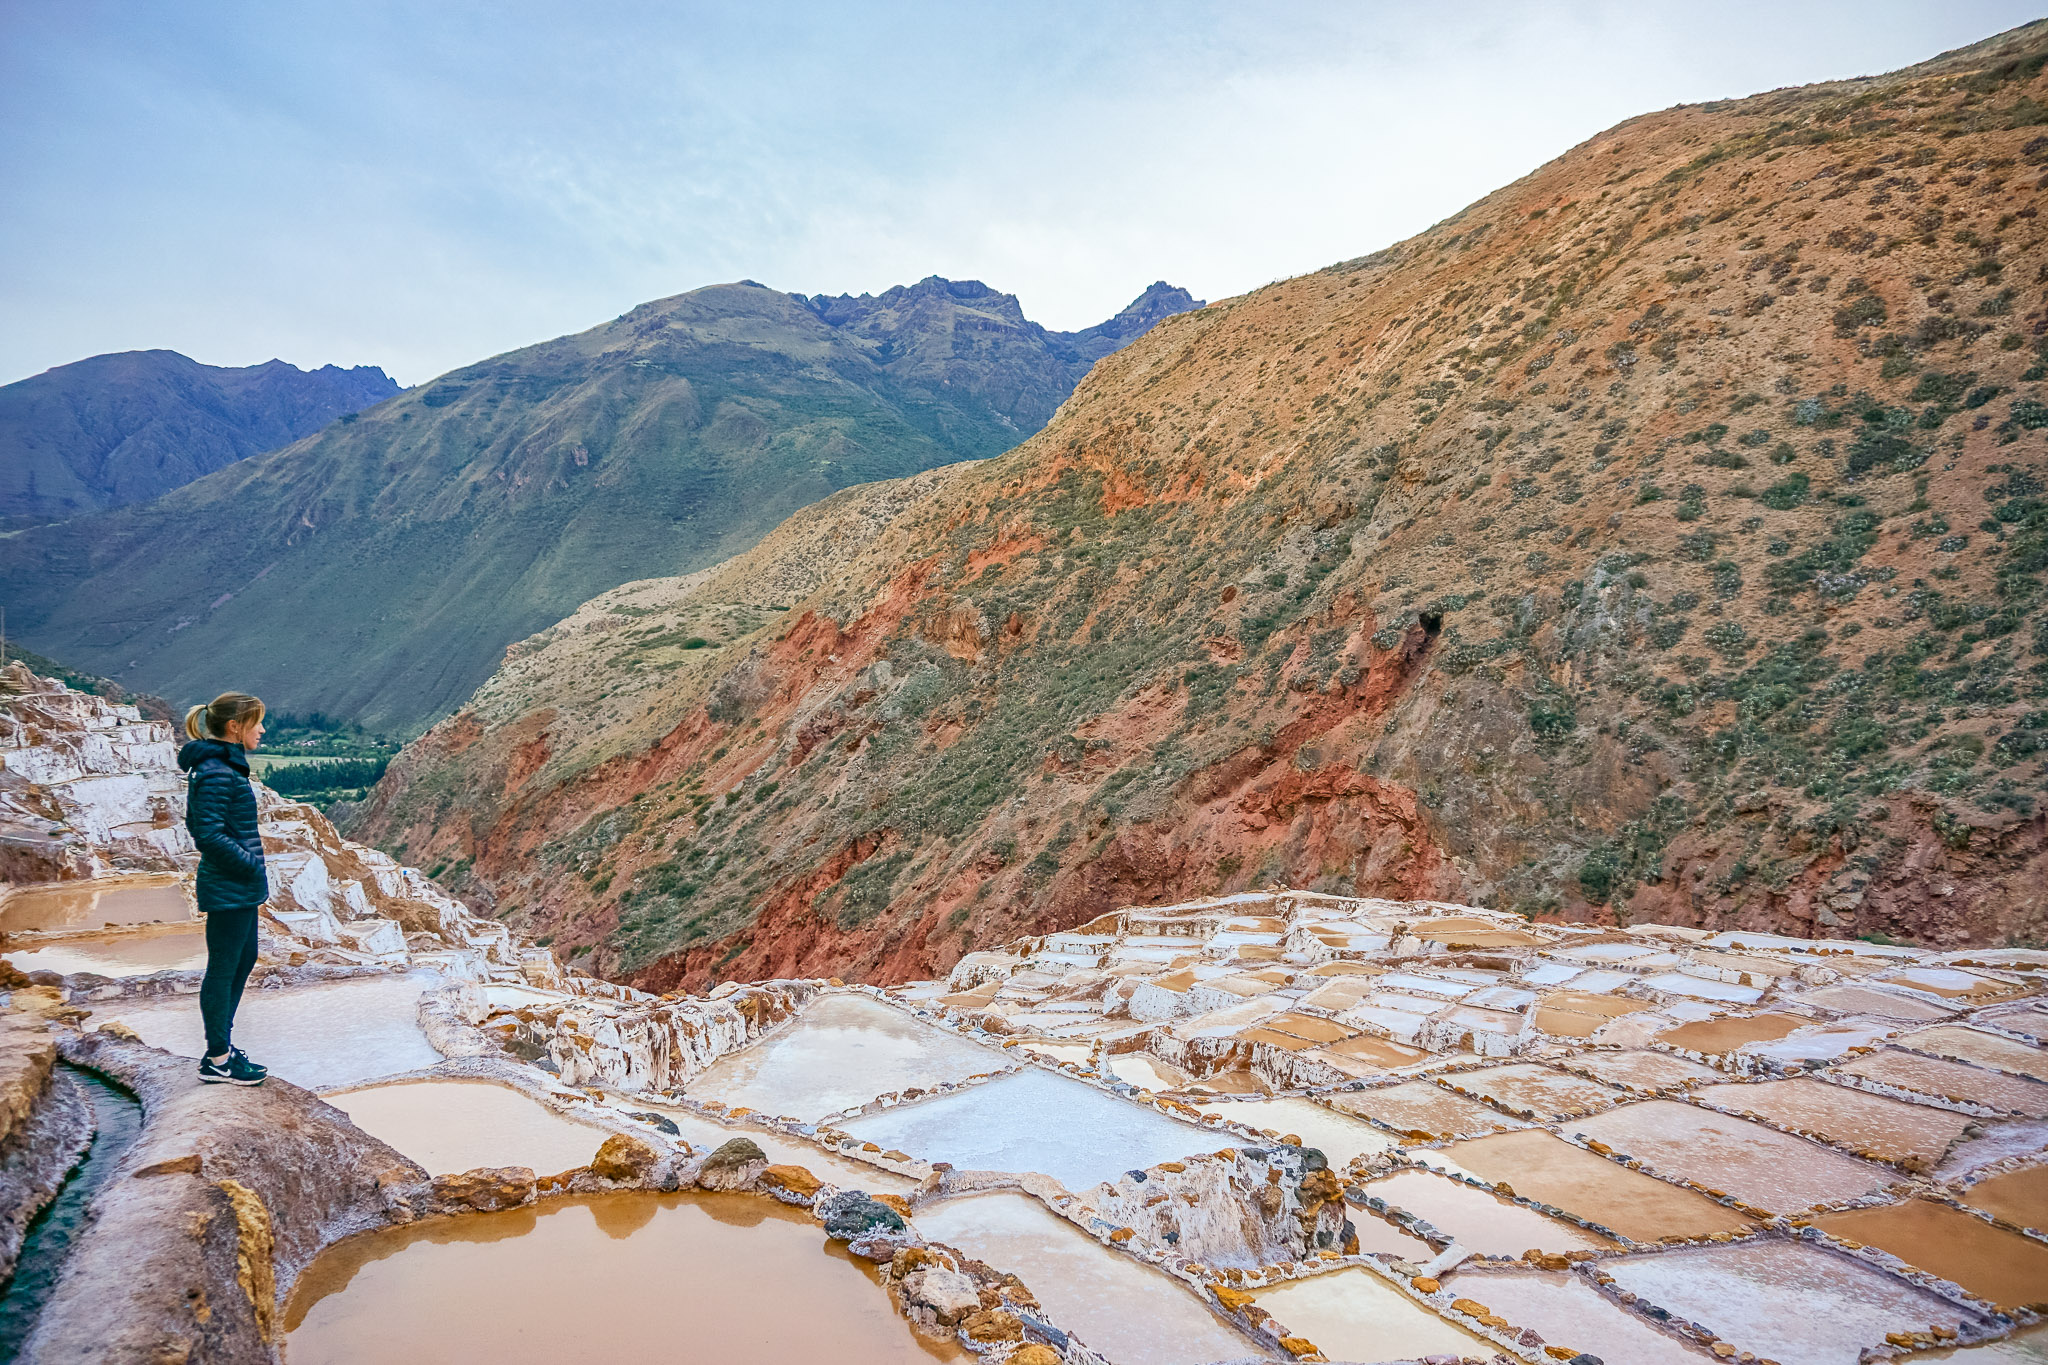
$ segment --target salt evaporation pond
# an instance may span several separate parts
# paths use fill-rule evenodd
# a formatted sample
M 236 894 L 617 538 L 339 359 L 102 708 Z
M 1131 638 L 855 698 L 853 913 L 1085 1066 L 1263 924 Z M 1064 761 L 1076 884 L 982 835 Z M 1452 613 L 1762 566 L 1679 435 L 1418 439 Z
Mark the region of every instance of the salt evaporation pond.
M 1925 1331 L 1933 1325 L 1952 1330 L 1978 1318 L 1944 1299 L 1842 1254 L 1798 1242 L 1763 1241 L 1606 1260 L 1601 1267 L 1619 1286 L 1684 1319 L 1698 1322 L 1738 1348 L 1787 1365 L 1858 1365 L 1865 1347 L 1882 1346 L 1889 1331 Z
M 1458 1143 L 1449 1149 L 1448 1158 L 1491 1182 L 1509 1182 L 1518 1194 L 1561 1209 L 1604 1226 L 1635 1242 L 1653 1242 L 1664 1236 L 1701 1237 L 1718 1231 L 1741 1232 L 1752 1226 L 1743 1216 L 1697 1193 L 1632 1170 L 1538 1129 Z
M 1383 1088 L 1333 1094 L 1330 1102 L 1344 1110 L 1376 1121 L 1400 1133 L 1424 1133 L 1436 1138 L 1504 1132 L 1527 1127 L 1522 1121 L 1507 1117 L 1479 1103 L 1457 1095 L 1429 1081 L 1411 1081 Z
M 2048 1084 L 1967 1064 L 1894 1049 L 1888 1049 L 1848 1061 L 1834 1069 L 1840 1074 L 1863 1078 L 1919 1094 L 1959 1100 L 2034 1118 L 2048 1117 Z
M 2008 1338 L 1978 1346 L 1939 1351 L 1913 1356 L 1914 1365 L 1922 1365 L 1926 1362 L 1944 1362 L 1948 1365 L 2048 1365 L 2048 1327 L 2036 1327 L 2019 1332 Z
M 2048 1052 L 2013 1039 L 1958 1025 L 1940 1025 L 1911 1033 L 1898 1039 L 1899 1045 L 1913 1050 L 1964 1061 L 2041 1080 L 2048 1080 Z
M 1775 1212 L 1796 1212 L 1821 1203 L 1852 1199 L 1881 1191 L 1897 1177 L 1885 1169 L 1760 1124 L 1675 1101 L 1650 1100 L 1574 1122 L 1574 1130 L 1642 1161 L 1665 1177 L 1682 1177 Z
M 30 948 L 6 949 L 4 957 L 22 972 L 44 970 L 66 975 L 87 972 L 110 978 L 142 976 L 165 970 L 196 970 L 204 968 L 207 954 L 203 930 L 177 929 L 159 933 L 135 932 L 106 935 L 86 935 L 49 941 Z
M 863 995 L 834 995 L 815 1001 L 795 1019 L 753 1045 L 718 1060 L 689 1085 L 689 1094 L 772 1115 L 786 1115 L 808 1122 L 866 1102 L 883 1093 L 953 1081 L 997 1069 L 1005 1060 L 990 1050 L 951 1035 Z
M 1288 1097 L 1269 1101 L 1204 1101 L 1194 1106 L 1202 1111 L 1285 1136 L 1299 1136 L 1305 1145 L 1322 1151 L 1332 1166 L 1341 1169 L 1358 1156 L 1389 1150 L 1398 1144 L 1392 1136 L 1361 1121 L 1336 1112 L 1305 1098 Z
M 1517 1256 L 1532 1248 L 1555 1254 L 1579 1250 L 1608 1251 L 1618 1246 L 1611 1239 L 1503 1199 L 1445 1175 L 1411 1170 L 1368 1182 L 1360 1188 L 1365 1195 L 1378 1197 L 1420 1218 L 1476 1254 Z
M 1519 1063 L 1458 1075 L 1455 1081 L 1466 1089 L 1512 1108 L 1533 1112 L 1539 1119 L 1568 1118 L 1611 1107 L 1625 1097 L 1598 1083 L 1554 1068 L 1531 1063 Z
M 1671 1046 L 1707 1055 L 1717 1055 L 1729 1052 L 1750 1043 L 1775 1040 L 1816 1021 L 1792 1015 L 1763 1014 L 1702 1020 L 1677 1026 L 1658 1035 L 1658 1040 Z
M 2048 1233 L 2048 1166 L 2034 1166 L 2006 1172 L 1986 1179 L 1962 1192 L 1960 1196 L 1964 1202 L 2017 1226 Z
M 176 877 L 128 880 L 98 879 L 27 888 L 0 902 L 0 932 L 81 932 L 103 928 L 192 921 L 195 912 Z
M 1117 1078 L 1145 1090 L 1159 1092 L 1183 1089 L 1188 1083 L 1186 1072 L 1146 1053 L 1132 1053 L 1115 1056 L 1108 1060 L 1108 1067 Z
M 1353 1268 L 1287 1283 L 1256 1295 L 1256 1302 L 1292 1333 L 1314 1342 L 1328 1359 L 1359 1362 L 1394 1360 L 1438 1354 L 1491 1359 L 1498 1349 L 1494 1344 L 1448 1321 L 1409 1298 L 1370 1270 Z
M 1902 1101 L 1809 1078 L 1745 1084 L 1723 1084 L 1704 1087 L 1693 1092 L 1702 1102 L 1739 1111 L 1895 1161 L 1934 1164 L 1974 1121 L 1973 1116 Z
M 1257 1347 L 1214 1315 L 1186 1289 L 1163 1274 L 1103 1246 L 1025 1194 L 997 1193 L 953 1199 L 918 1211 L 913 1222 L 924 1237 L 954 1247 L 1001 1270 L 1018 1275 L 1056 1321 L 1116 1365 L 1191 1365 L 1258 1355 Z
M 430 1066 L 443 1060 L 419 1028 L 419 998 L 440 981 L 434 973 L 378 974 L 281 989 L 250 988 L 243 997 L 235 1022 L 234 1042 L 276 1075 L 310 1089 L 349 1085 Z M 204 1036 L 197 996 L 188 993 L 100 1007 L 93 1018 L 95 1026 L 117 1020 L 134 1029 L 145 1043 L 196 1059 L 204 1052 Z
M 1722 1073 L 1690 1060 L 1651 1050 L 1627 1050 L 1623 1051 L 1582 1053 L 1568 1060 L 1571 1067 L 1610 1084 L 1646 1091 L 1660 1091 L 1719 1078 Z
M 755 1196 L 620 1194 L 441 1220 L 348 1238 L 322 1253 L 301 1276 L 286 1313 L 285 1357 L 290 1365 L 355 1365 L 373 1361 L 496 1362 L 546 1360 L 552 1365 L 613 1365 L 622 1360 L 692 1359 L 774 1365 L 796 1360 L 840 1360 L 905 1365 L 972 1359 L 951 1342 L 925 1342 L 896 1315 L 872 1268 L 830 1245 L 807 1213 Z
M 1987 1224 L 1967 1213 L 1933 1201 L 1915 1199 L 1900 1204 L 1838 1212 L 1815 1218 L 1815 1225 L 1832 1234 L 1879 1248 L 1914 1266 L 1956 1284 L 1982 1298 L 2009 1309 L 2048 1304 L 2048 1246 Z
M 932 1099 L 862 1116 L 839 1126 L 854 1136 L 911 1153 L 927 1161 L 948 1161 L 957 1168 L 1043 1173 L 1077 1191 L 1124 1172 L 1215 1147 L 1215 1135 L 1068 1079 L 1032 1069 Z
M 482 1167 L 520 1166 L 545 1175 L 586 1165 L 610 1133 L 596 1126 L 571 1120 L 508 1085 L 478 1079 L 398 1083 L 323 1096 L 362 1129 L 383 1140 L 433 1174 L 458 1173 Z
M 1519 1328 L 1534 1329 L 1547 1343 L 1596 1356 L 1619 1365 L 1700 1365 L 1716 1358 L 1665 1333 L 1604 1296 L 1582 1276 L 1567 1272 L 1468 1269 L 1459 1271 L 1444 1283 L 1453 1293 L 1480 1303 Z

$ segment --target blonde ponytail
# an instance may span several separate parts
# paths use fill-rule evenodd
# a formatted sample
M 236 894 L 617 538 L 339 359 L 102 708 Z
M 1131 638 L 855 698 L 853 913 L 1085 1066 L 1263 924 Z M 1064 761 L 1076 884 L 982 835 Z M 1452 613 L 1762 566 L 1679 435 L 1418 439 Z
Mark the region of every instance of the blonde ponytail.
M 260 720 L 265 713 L 264 703 L 253 695 L 236 692 L 225 692 L 206 705 L 191 707 L 186 714 L 183 728 L 188 737 L 195 740 L 206 738 L 225 738 L 229 726 L 251 720 Z

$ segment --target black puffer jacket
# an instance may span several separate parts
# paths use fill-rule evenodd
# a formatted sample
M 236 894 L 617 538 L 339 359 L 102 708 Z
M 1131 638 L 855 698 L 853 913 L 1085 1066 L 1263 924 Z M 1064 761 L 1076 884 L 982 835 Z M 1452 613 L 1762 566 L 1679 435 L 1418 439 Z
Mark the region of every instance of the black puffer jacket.
M 269 891 L 257 811 L 246 753 L 242 746 L 210 738 L 187 742 L 178 753 L 179 766 L 188 774 L 186 826 L 202 856 L 195 887 L 201 912 L 254 910 L 267 899 Z

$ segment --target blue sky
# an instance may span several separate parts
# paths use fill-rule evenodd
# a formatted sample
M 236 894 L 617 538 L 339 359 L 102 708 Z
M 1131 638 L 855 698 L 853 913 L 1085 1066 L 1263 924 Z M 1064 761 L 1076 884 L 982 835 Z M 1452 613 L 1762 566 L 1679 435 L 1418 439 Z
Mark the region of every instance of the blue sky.
M 1408 236 L 1626 116 L 1679 103 L 1891 69 L 2026 21 L 2040 12 L 2018 3 L 1409 4 L 1167 3 L 730 4 L 421 0 L 408 4 L 0 0 L 0 383 L 97 352 L 167 346 L 209 363 L 381 364 L 403 382 L 603 321 L 644 300 L 739 277 L 802 292 L 872 292 L 936 272 L 1018 293 L 1030 318 L 1067 330 L 1102 320 L 1159 277 L 1214 300 Z

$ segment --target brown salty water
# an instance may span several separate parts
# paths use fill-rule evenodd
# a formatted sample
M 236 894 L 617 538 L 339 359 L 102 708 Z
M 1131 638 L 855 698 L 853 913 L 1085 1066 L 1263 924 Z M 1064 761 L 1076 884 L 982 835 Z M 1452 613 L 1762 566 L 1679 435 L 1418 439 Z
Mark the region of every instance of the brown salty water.
M 1924 1271 L 1937 1275 L 2007 1309 L 2048 1304 L 2048 1246 L 1988 1224 L 1959 1210 L 1930 1200 L 1910 1200 L 1905 1203 L 1839 1212 L 1815 1218 L 1815 1225 L 1834 1235 L 1875 1246 Z

